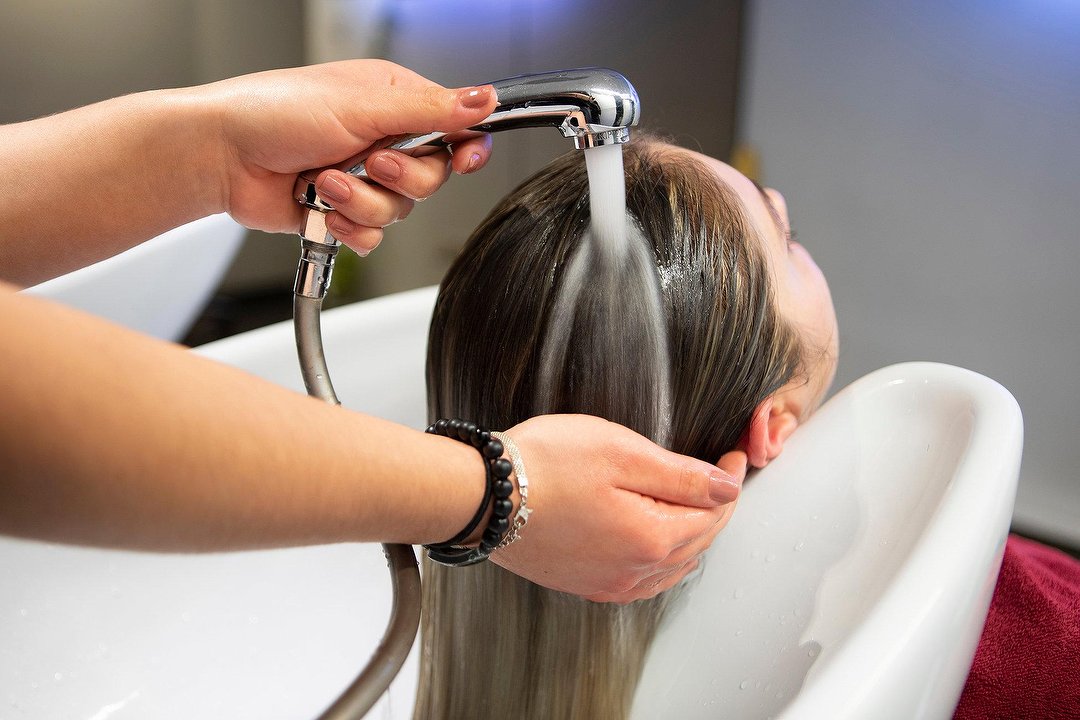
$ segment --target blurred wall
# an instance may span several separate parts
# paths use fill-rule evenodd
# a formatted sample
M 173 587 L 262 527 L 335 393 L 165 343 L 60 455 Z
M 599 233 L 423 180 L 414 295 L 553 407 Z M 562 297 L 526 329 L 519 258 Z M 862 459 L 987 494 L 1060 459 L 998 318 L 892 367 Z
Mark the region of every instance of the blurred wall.
M 76 3 L 63 0 L 4 0 L 0 12 L 0 123 L 26 120 L 134 91 L 194 83 L 197 76 L 195 54 L 195 2 L 191 0 L 164 0 L 149 7 L 142 0 L 88 0 Z
M 1025 456 L 1014 522 L 1017 528 L 1080 548 L 1080 380 L 1076 371 L 1080 347 L 1080 4 L 1063 0 L 864 2 L 857 0 L 811 3 L 794 0 L 757 0 L 750 4 L 740 137 L 761 153 L 764 181 L 786 193 L 795 229 L 829 277 L 840 320 L 842 347 L 838 387 L 886 364 L 909 360 L 934 360 L 971 368 L 1001 382 L 1018 398 L 1026 420 Z
M 303 24 L 302 0 L 289 0 L 267 3 L 257 0 L 156 0 L 151 3 L 140 0 L 4 0 L 0 14 L 0 123 L 25 120 L 140 90 L 193 85 L 256 70 L 302 64 Z
M 227 0 L 153 0 L 3 0 L 0 9 L 0 123 L 26 120 L 136 91 L 197 84 L 258 70 L 303 64 L 303 0 Z M 297 255 L 295 239 L 253 232 L 227 280 L 236 288 L 291 282 Z

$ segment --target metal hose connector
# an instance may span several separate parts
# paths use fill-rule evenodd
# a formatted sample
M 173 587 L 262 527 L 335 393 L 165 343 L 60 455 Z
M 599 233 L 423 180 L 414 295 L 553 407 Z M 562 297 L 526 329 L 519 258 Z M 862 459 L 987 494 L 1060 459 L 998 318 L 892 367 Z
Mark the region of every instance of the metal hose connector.
M 388 562 L 392 585 L 392 609 L 387 628 L 374 654 L 357 678 L 328 709 L 319 716 L 319 720 L 357 720 L 367 714 L 388 688 L 409 655 L 419 626 L 421 600 L 419 571 L 412 546 L 396 544 L 383 544 L 383 550 Z M 320 319 L 322 299 L 294 294 L 294 324 L 298 354 L 305 386 L 310 395 L 333 405 L 340 404 L 331 382 L 324 355 Z

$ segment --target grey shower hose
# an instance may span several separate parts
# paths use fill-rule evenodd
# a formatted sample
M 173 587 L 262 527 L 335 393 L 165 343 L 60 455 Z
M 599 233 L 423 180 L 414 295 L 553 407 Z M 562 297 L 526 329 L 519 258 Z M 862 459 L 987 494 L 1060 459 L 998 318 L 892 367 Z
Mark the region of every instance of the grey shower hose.
M 392 586 L 392 609 L 387 628 L 374 654 L 358 676 L 336 701 L 319 716 L 319 720 L 357 720 L 365 715 L 386 691 L 408 656 L 416 636 L 420 617 L 420 575 L 412 546 L 399 544 L 383 544 L 383 550 L 388 562 Z M 298 355 L 305 386 L 310 395 L 334 405 L 340 404 L 331 382 L 324 355 L 320 319 L 322 299 L 294 295 L 294 325 Z

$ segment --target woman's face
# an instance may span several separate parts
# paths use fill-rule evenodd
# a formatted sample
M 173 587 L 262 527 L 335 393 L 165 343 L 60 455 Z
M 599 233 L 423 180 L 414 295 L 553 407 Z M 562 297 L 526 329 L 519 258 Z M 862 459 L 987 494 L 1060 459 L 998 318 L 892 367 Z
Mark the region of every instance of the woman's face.
M 764 247 L 776 290 L 781 313 L 799 332 L 807 350 L 808 382 L 797 379 L 782 391 L 801 408 L 801 415 L 809 414 L 820 403 L 834 376 L 838 354 L 838 327 L 830 292 L 824 276 L 805 248 L 791 239 L 791 229 L 786 202 L 780 193 L 770 188 L 762 188 L 732 167 L 716 159 L 688 150 L 676 148 L 700 161 L 741 198 L 748 218 L 758 232 Z

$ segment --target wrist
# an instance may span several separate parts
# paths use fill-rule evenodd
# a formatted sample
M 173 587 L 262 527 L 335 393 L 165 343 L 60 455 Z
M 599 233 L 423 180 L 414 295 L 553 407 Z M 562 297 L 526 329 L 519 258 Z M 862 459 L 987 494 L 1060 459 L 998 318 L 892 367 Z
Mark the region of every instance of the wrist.
M 479 506 L 467 525 L 447 540 L 425 545 L 429 558 L 440 564 L 452 566 L 465 566 L 485 561 L 507 538 L 512 525 L 510 517 L 515 509 L 511 499 L 515 490 L 513 478 L 515 463 L 505 455 L 516 457 L 511 440 L 474 423 L 457 419 L 440 419 L 427 428 L 426 433 L 443 436 L 472 446 L 479 454 L 485 466 L 485 489 Z M 468 542 L 476 537 L 476 532 L 482 526 L 478 547 L 469 547 Z
M 425 545 L 443 543 L 449 538 L 454 537 L 474 519 L 485 494 L 486 474 L 486 462 L 481 455 L 467 444 L 438 435 L 425 435 L 439 442 L 440 449 L 446 452 L 446 460 L 439 463 L 438 468 L 433 471 L 433 476 L 438 479 L 439 489 L 429 494 L 445 501 L 430 505 L 439 513 L 430 519 L 423 529 L 424 539 L 413 544 Z M 474 528 L 459 544 L 472 547 L 478 546 L 494 512 L 494 504 L 489 500 L 484 506 L 484 511 Z M 511 520 L 520 506 L 520 492 L 518 483 L 515 478 L 513 491 L 509 499 L 514 507 L 510 515 Z M 509 454 L 505 451 L 501 457 L 510 460 Z
M 207 86 L 152 91 L 146 94 L 162 118 L 160 133 L 168 135 L 157 140 L 165 140 L 166 151 L 173 155 L 174 167 L 181 172 L 183 185 L 198 217 L 225 212 L 228 207 L 228 164 L 231 156 L 224 128 L 224 105 Z
M 417 529 L 417 537 L 411 544 L 423 545 L 443 542 L 457 533 L 468 524 L 475 514 L 485 492 L 486 478 L 485 462 L 479 454 L 469 446 L 445 437 L 424 434 L 436 450 L 435 461 L 427 470 L 428 476 L 425 480 L 424 502 L 430 513 Z M 463 542 L 467 544 L 477 544 L 490 514 L 489 506 L 477 531 Z

